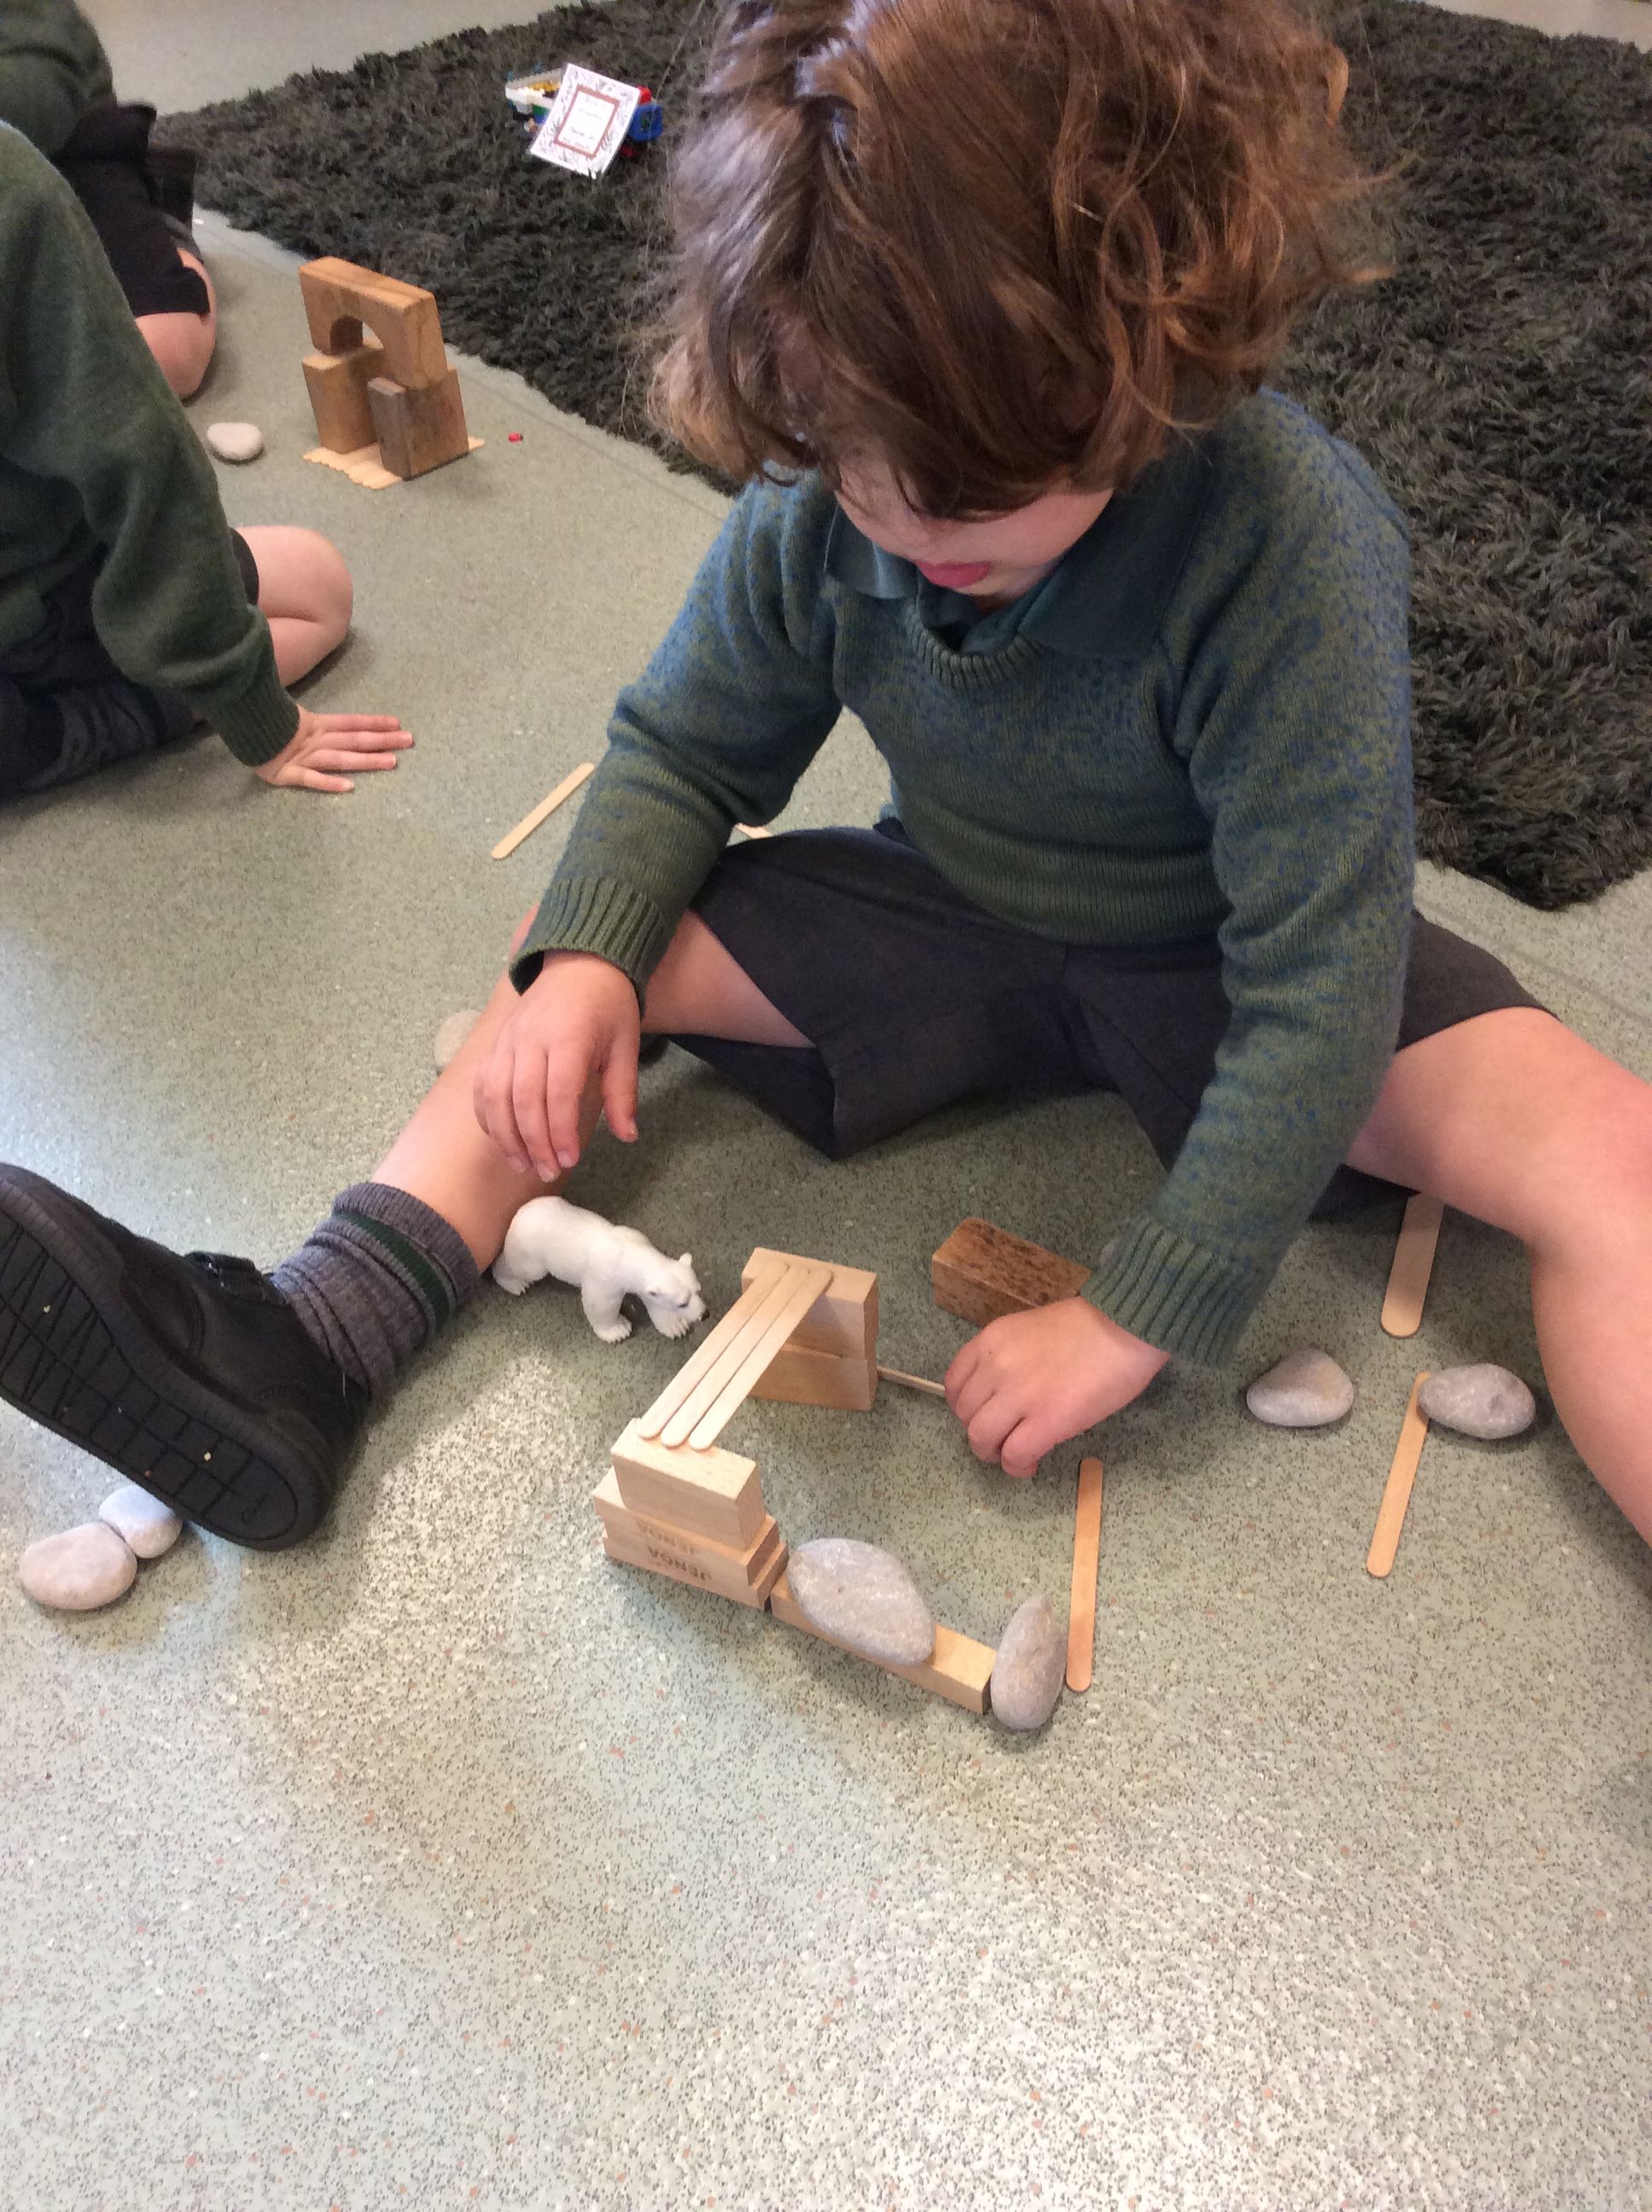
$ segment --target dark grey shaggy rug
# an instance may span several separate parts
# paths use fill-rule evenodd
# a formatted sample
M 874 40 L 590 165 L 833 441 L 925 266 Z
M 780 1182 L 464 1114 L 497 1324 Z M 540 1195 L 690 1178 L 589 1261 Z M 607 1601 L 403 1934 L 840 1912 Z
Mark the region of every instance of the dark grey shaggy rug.
M 1424 852 L 1548 908 L 1589 898 L 1652 859 L 1652 62 L 1607 41 L 1543 36 L 1398 0 L 1364 0 L 1332 21 L 1354 65 L 1349 123 L 1370 159 L 1409 164 L 1396 215 L 1395 276 L 1364 297 L 1327 306 L 1303 331 L 1278 380 L 1374 462 L 1414 524 L 1418 838 Z M 489 35 L 477 30 L 167 120 L 164 138 L 201 149 L 203 202 L 304 253 L 334 252 L 433 288 L 453 344 L 519 372 L 556 403 L 602 426 L 641 440 L 629 327 L 659 265 L 660 179 L 712 15 L 689 0 L 604 0 Z M 507 75 L 570 58 L 664 92 L 667 139 L 595 185 L 529 161 L 500 89 Z

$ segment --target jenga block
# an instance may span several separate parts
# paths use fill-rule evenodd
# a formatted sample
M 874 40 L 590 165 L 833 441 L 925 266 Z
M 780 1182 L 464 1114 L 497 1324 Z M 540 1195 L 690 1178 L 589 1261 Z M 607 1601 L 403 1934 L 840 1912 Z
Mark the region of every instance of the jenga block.
M 910 1667 L 888 1665 L 876 1660 L 867 1662 L 971 1711 L 981 1715 L 987 1710 L 989 1680 L 996 1655 L 994 1650 L 941 1626 L 937 1628 L 935 1646 L 929 1661 Z M 788 1625 L 846 1651 L 852 1648 L 822 1632 L 807 1620 L 793 1595 L 784 1572 L 774 1582 L 768 1601 L 773 1614 Z
M 470 452 L 470 447 L 458 373 L 450 368 L 443 377 L 430 386 L 412 390 L 387 377 L 375 376 L 367 387 L 373 423 L 377 432 L 382 465 L 400 478 L 411 480 Z
M 784 1346 L 748 1395 L 755 1399 L 850 1410 L 869 1410 L 874 1402 L 878 1374 L 870 1357 L 853 1357 L 799 1348 L 793 1341 Z
M 361 344 L 364 324 L 383 344 L 388 375 L 409 389 L 437 385 L 448 371 L 439 312 L 433 293 L 332 257 L 325 257 L 303 265 L 298 273 L 313 343 L 322 353 L 341 353 Z
M 653 1541 L 695 1559 L 720 1576 L 730 1577 L 749 1586 L 768 1566 L 777 1524 L 766 1514 L 756 1539 L 743 1550 L 691 1534 L 667 1520 L 635 1511 L 626 1505 L 620 1492 L 617 1474 L 610 1468 L 592 1495 L 593 1504 L 605 1528 L 620 1540 L 634 1545 Z
M 714 1571 L 677 1547 L 646 1540 L 636 1545 L 604 1526 L 603 1539 L 604 1549 L 610 1559 L 676 1579 L 756 1610 L 763 1610 L 785 1564 L 787 1551 L 775 1529 L 765 1554 L 756 1582 L 720 1582 Z
M 872 1271 L 833 1265 L 829 1286 L 793 1333 L 789 1343 L 799 1349 L 872 1358 L 875 1353 L 878 1324 L 878 1277 Z M 799 1264 L 799 1256 L 758 1248 L 753 1251 L 742 1274 L 743 1287 L 750 1285 L 767 1267 L 778 1261 Z
M 702 1449 L 665 1446 L 641 1436 L 633 1422 L 612 1448 L 612 1460 L 622 1501 L 630 1510 L 659 1519 L 683 1531 L 743 1552 L 756 1540 L 767 1515 L 755 1462 L 720 1449 Z
M 374 420 L 367 390 L 368 380 L 382 373 L 385 362 L 384 349 L 375 340 L 368 340 L 346 352 L 334 355 L 313 354 L 305 357 L 302 366 L 321 446 L 334 453 L 350 453 L 375 442 Z
M 1093 1272 L 976 1217 L 965 1219 L 932 1256 L 932 1286 L 935 1304 L 978 1327 L 1009 1313 L 1032 1310 L 1077 1295 Z

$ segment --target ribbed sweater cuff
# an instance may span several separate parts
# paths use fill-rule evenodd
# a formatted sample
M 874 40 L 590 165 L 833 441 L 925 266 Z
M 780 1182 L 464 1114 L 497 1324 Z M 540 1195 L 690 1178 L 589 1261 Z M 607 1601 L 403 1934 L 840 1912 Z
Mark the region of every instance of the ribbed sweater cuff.
M 230 702 L 197 693 L 186 694 L 191 702 L 217 732 L 235 757 L 248 767 L 258 768 L 276 757 L 288 744 L 298 728 L 299 709 L 275 675 L 272 663 L 270 672 L 246 693 Z
M 585 951 L 607 959 L 628 975 L 641 997 L 648 976 L 664 953 L 671 931 L 654 902 L 632 886 L 606 877 L 573 878 L 552 882 L 511 965 L 511 979 L 517 991 L 525 991 L 538 977 L 546 952 Z
M 1267 1284 L 1253 1266 L 1222 1258 L 1143 1215 L 1125 1227 L 1107 1246 L 1096 1271 L 1079 1295 L 1129 1333 L 1175 1356 L 1215 1364 L 1229 1354 Z

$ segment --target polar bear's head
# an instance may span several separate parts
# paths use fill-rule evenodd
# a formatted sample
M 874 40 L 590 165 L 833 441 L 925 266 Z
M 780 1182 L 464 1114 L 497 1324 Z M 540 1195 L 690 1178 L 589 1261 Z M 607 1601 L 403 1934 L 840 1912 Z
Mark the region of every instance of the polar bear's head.
M 652 1251 L 632 1288 L 643 1298 L 655 1328 L 670 1337 L 684 1334 L 706 1316 L 707 1308 L 688 1252 L 675 1261 Z

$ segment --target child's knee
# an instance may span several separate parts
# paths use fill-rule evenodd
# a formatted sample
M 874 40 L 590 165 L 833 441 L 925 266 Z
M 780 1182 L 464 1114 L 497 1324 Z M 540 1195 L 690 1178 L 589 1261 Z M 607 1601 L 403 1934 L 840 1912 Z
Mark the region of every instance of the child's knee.
M 181 400 L 193 397 L 203 380 L 214 350 L 215 330 L 213 317 L 189 313 L 168 313 L 137 317 L 137 326 L 173 391 Z
M 348 566 L 334 544 L 317 532 L 294 526 L 263 526 L 245 531 L 259 571 L 258 605 L 268 617 L 295 619 L 311 624 L 327 637 L 326 651 L 342 641 L 349 629 L 353 610 L 353 583 Z

